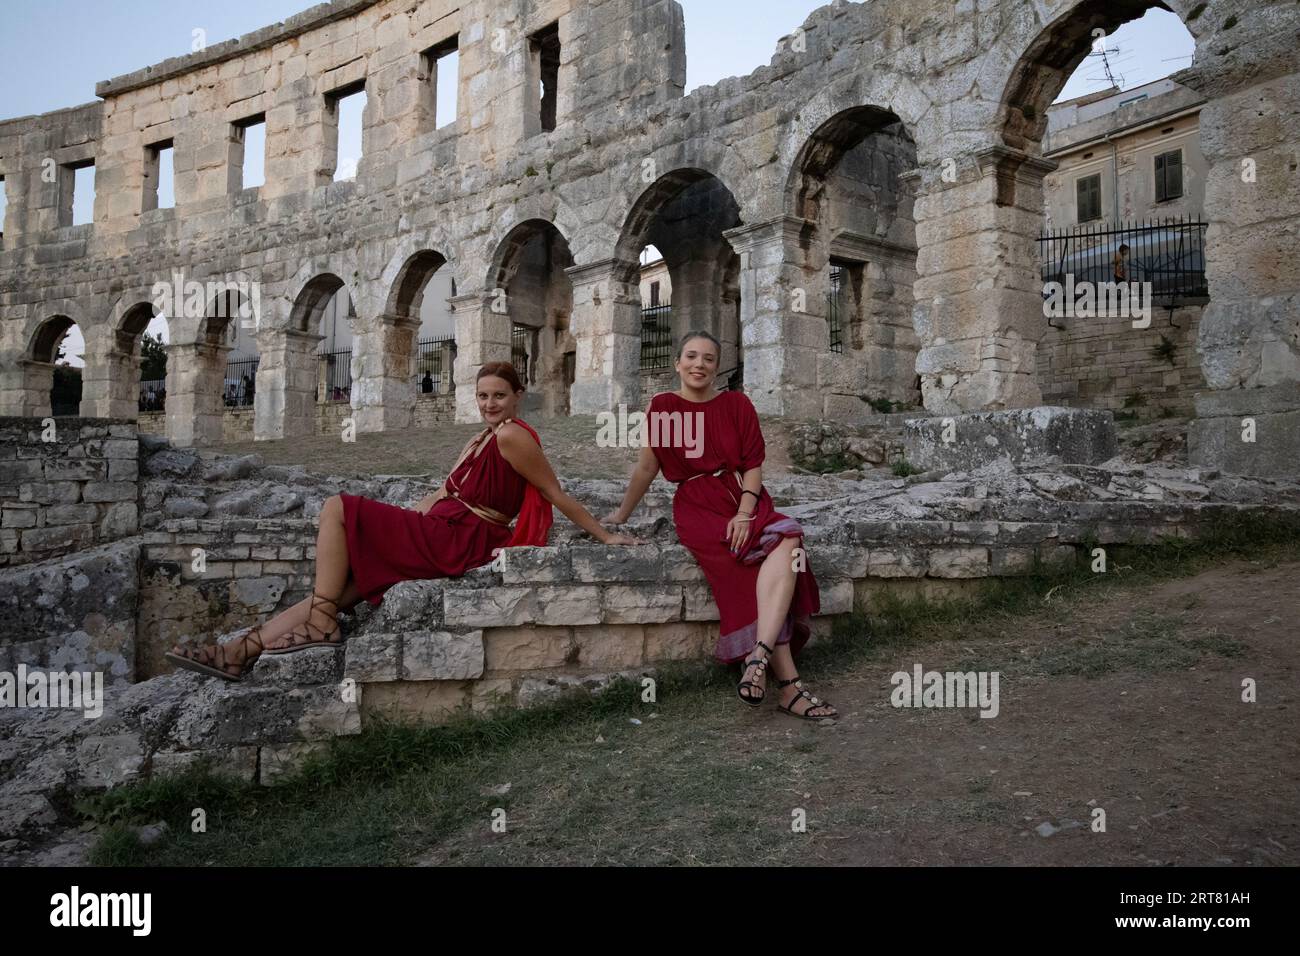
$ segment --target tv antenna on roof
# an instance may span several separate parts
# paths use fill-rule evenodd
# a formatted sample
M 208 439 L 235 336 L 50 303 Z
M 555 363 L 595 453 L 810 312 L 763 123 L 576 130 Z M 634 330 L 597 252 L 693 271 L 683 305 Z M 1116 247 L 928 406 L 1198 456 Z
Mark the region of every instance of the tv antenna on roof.
M 1105 34 L 1099 29 L 1094 32 L 1094 41 L 1091 52 L 1088 54 L 1089 58 L 1100 58 L 1106 79 L 1113 88 L 1123 89 L 1125 80 L 1123 74 L 1118 74 L 1112 66 L 1110 56 L 1121 54 L 1121 48 L 1117 45 L 1107 49 L 1105 42 Z

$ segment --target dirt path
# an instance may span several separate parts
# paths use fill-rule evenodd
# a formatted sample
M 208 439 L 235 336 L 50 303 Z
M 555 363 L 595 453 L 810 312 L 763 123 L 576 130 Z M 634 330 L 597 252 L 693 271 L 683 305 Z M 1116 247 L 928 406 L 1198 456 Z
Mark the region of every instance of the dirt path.
M 1150 587 L 1093 595 L 1062 607 L 1060 600 L 1000 631 L 974 622 L 969 634 L 876 657 L 870 664 L 817 687 L 847 715 L 836 726 L 800 725 L 766 707 L 756 714 L 712 693 L 702 705 L 664 701 L 638 726 L 623 718 L 575 728 L 565 741 L 483 767 L 483 781 L 514 782 L 506 798 L 487 791 L 469 819 L 415 857 L 417 863 L 621 864 L 821 861 L 828 864 L 1300 865 L 1300 640 L 1300 564 L 1242 563 Z M 894 709 L 889 677 L 918 663 L 928 670 L 1000 670 L 1000 714 L 991 720 L 960 709 Z M 491 833 L 488 814 L 494 806 L 508 807 L 508 832 Z M 1257 681 L 1258 703 L 1242 703 L 1241 682 L 1247 676 Z M 791 833 L 795 809 L 807 811 L 807 833 Z M 1106 832 L 1091 830 L 1094 806 L 1106 811 Z

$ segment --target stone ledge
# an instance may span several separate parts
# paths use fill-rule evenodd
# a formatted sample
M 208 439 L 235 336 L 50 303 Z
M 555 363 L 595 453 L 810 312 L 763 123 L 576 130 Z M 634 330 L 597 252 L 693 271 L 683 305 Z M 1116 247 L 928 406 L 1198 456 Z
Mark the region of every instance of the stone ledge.
M 1056 406 L 1042 406 L 1034 408 L 958 415 L 939 418 L 908 419 L 904 427 L 904 443 L 909 461 L 922 468 L 972 469 L 1005 457 L 1016 463 L 1039 458 L 1054 458 L 1070 464 L 1097 464 L 1114 457 L 1118 450 L 1113 417 L 1109 412 Z

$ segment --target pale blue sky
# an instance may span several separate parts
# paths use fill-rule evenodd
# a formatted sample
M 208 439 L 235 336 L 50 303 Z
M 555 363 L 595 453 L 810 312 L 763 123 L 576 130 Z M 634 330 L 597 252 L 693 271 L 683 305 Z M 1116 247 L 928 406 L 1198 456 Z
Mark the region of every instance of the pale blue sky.
M 0 36 L 0 119 L 45 112 L 94 100 L 94 83 L 191 51 L 195 29 L 203 30 L 210 45 L 274 23 L 312 6 L 304 0 L 4 0 Z M 689 88 L 748 73 L 769 61 L 779 37 L 791 33 L 821 3 L 816 0 L 682 0 L 686 15 Z M 1120 55 L 1128 87 L 1155 79 L 1188 65 L 1191 59 L 1164 60 L 1191 54 L 1190 38 L 1174 15 L 1158 10 L 1120 31 L 1119 38 L 1128 56 Z M 1080 71 L 1092 76 L 1101 73 L 1092 63 Z
M 305 0 L 4 0 L 0 36 L 0 119 L 50 111 L 93 101 L 95 83 L 191 51 L 199 29 L 207 44 L 217 43 L 280 21 L 313 5 Z M 770 60 L 778 40 L 796 29 L 821 0 L 681 0 L 687 21 L 688 90 L 731 76 L 747 74 Z M 1192 39 L 1175 15 L 1154 9 L 1140 20 L 1124 26 L 1106 41 L 1107 50 L 1120 49 L 1110 59 L 1126 90 L 1191 65 Z M 360 154 L 359 104 L 344 104 L 339 149 L 340 177 L 351 173 Z M 1064 99 L 1107 87 L 1100 57 L 1090 57 L 1061 92 Z M 249 142 L 246 186 L 261 183 L 264 142 L 256 132 Z M 91 194 L 84 186 L 76 194 L 75 222 L 89 221 Z M 452 113 L 445 83 L 440 85 L 439 125 Z M 160 186 L 160 206 L 172 205 L 170 175 Z M 82 348 L 76 330 L 69 337 L 69 353 Z

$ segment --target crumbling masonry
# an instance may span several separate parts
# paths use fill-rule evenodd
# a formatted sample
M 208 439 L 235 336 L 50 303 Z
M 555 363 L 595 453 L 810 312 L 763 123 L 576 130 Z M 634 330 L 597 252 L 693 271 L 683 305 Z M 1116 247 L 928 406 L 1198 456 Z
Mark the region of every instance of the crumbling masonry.
M 100 102 L 0 123 L 0 174 L 8 198 L 0 263 L 0 415 L 46 415 L 55 342 L 72 321 L 87 337 L 82 416 L 135 418 L 141 332 L 155 314 L 153 284 L 173 277 L 258 284 L 255 437 L 288 438 L 314 429 L 316 328 L 329 297 L 346 286 L 356 309 L 352 413 L 360 432 L 408 427 L 417 401 L 410 385 L 423 284 L 439 268 L 455 274 L 457 416 L 472 420 L 475 369 L 510 355 L 512 323 L 539 329 L 542 402 L 551 413 L 591 413 L 641 401 L 638 258 L 646 243 L 658 244 L 672 272 L 677 322 L 717 331 L 761 413 L 854 421 L 875 397 L 921 398 L 928 412 L 945 415 L 1040 405 L 1035 345 L 1046 328 L 1034 241 L 1041 224 L 1045 110 L 1087 51 L 1094 28 L 1109 30 L 1160 4 L 1141 0 L 835 3 L 817 10 L 762 69 L 686 95 L 683 11 L 673 0 L 335 0 L 251 35 L 98 84 Z M 1200 117 L 1205 157 L 1209 296 L 1197 343 L 1205 378 L 1190 441 L 1196 462 L 1246 474 L 1294 474 L 1300 445 L 1300 249 L 1297 144 L 1300 140 L 1300 5 L 1168 0 L 1196 39 L 1195 64 L 1176 78 L 1208 99 Z M 167 435 L 175 445 L 209 445 L 222 437 L 223 332 L 238 292 L 170 316 Z M 336 183 L 338 94 L 365 88 L 364 154 L 355 180 Z M 830 350 L 826 298 L 830 259 L 848 263 L 858 309 L 840 355 Z M 435 129 L 433 60 L 454 43 L 461 55 L 457 122 Z M 267 127 L 266 184 L 241 189 L 242 124 L 263 116 Z M 93 160 L 98 173 L 93 225 L 68 226 L 71 170 Z M 153 156 L 160 143 L 174 146 L 176 207 L 155 209 Z

